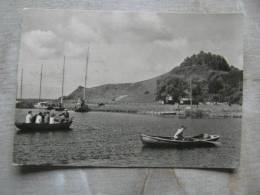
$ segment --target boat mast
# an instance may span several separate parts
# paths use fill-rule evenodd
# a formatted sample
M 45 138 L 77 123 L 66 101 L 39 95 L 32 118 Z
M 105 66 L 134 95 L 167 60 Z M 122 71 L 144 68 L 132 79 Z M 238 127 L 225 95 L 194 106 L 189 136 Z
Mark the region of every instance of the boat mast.
M 19 68 L 17 63 L 17 70 L 16 68 L 17 72 L 17 77 L 16 90 L 16 99 L 18 99 L 19 95 L 18 96 L 19 92 L 18 89 L 19 91 L 19 84 L 18 79 L 19 71 L 18 67 Z
M 61 97 L 61 103 L 60 101 L 61 105 L 63 103 L 64 89 L 64 81 L 65 67 L 65 55 L 64 58 L 63 65 L 62 78 L 62 87 L 61 91 L 62 89 L 61 94 L 62 92 Z
M 39 103 L 41 99 L 42 85 L 42 77 L 43 63 L 41 66 L 40 80 L 40 84 L 39 97 Z
M 88 68 L 89 54 L 89 47 L 88 47 L 86 59 L 85 75 L 85 79 L 84 94 L 84 100 L 86 100 L 86 93 L 87 79 L 87 72 Z
M 20 99 L 22 99 L 23 95 L 23 67 L 21 71 L 21 76 L 20 89 Z
M 190 78 L 190 83 L 189 81 L 190 89 L 190 105 L 192 108 L 192 78 Z

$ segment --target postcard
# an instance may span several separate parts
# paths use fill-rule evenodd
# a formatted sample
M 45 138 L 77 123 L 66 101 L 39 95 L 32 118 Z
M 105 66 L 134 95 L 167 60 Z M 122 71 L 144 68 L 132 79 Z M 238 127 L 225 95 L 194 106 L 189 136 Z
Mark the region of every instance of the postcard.
M 26 9 L 23 12 L 23 20 L 17 78 L 16 114 L 14 124 L 14 143 L 13 164 L 19 165 L 74 166 L 99 167 L 173 167 L 196 168 L 235 168 L 239 167 L 242 111 L 243 83 L 243 47 L 242 14 L 178 14 L 170 12 L 158 12 L 140 11 L 136 12 L 118 11 L 102 11 Z

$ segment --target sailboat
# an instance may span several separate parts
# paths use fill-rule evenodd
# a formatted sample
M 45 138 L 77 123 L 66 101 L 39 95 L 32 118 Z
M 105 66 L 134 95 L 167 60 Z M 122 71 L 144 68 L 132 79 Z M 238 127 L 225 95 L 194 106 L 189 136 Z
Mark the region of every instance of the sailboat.
M 43 64 L 41 66 L 40 80 L 39 95 L 38 104 L 37 102 L 34 106 L 34 108 L 41 109 L 47 109 L 49 105 L 47 104 L 49 103 L 41 101 L 42 84 L 42 78 Z
M 85 84 L 83 94 L 83 98 L 79 98 L 79 99 L 76 106 L 75 107 L 75 112 L 88 112 L 89 110 L 88 106 L 85 104 L 86 100 L 86 94 L 87 78 L 88 63 L 89 59 L 89 49 L 88 47 L 86 59 L 85 74 Z
M 65 67 L 65 55 L 64 57 L 63 65 L 62 78 L 61 92 L 61 96 L 60 101 L 58 105 L 59 106 L 57 106 L 53 108 L 57 111 L 64 111 L 65 108 L 63 104 L 64 90 L 64 81 Z

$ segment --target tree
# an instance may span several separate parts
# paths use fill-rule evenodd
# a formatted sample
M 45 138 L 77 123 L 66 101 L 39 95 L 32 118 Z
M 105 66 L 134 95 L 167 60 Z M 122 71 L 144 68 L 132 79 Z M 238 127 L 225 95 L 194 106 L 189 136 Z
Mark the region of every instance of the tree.
M 185 66 L 200 65 L 206 65 L 212 69 L 215 70 L 217 70 L 229 72 L 231 69 L 230 65 L 227 62 L 223 56 L 219 55 L 212 54 L 209 52 L 207 53 L 203 51 L 199 51 L 201 52 L 197 54 L 193 54 L 192 56 L 188 57 L 187 56 L 181 64 L 181 66 Z
M 178 102 L 180 98 L 186 95 L 186 92 L 188 88 L 188 84 L 184 80 L 177 77 L 170 76 L 158 81 L 157 82 L 156 99 L 159 100 L 163 100 L 165 101 L 167 95 L 173 96 L 172 97 L 174 102 Z
M 218 93 L 222 88 L 223 90 L 223 84 L 220 80 L 216 79 L 212 79 L 214 80 L 209 81 L 209 86 L 208 84 L 209 92 L 209 93 L 214 94 Z
M 196 85 L 192 87 L 192 91 L 193 101 L 198 103 L 199 102 L 204 102 L 204 96 L 202 88 L 202 83 L 200 82 L 198 82 L 192 85 Z

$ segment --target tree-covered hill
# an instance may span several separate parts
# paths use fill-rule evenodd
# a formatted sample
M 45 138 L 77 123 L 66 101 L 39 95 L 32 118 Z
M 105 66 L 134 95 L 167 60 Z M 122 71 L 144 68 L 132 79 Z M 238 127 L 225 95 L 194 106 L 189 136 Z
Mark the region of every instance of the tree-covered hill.
M 218 55 L 201 51 L 201 52 L 186 58 L 184 60 L 180 65 L 174 68 L 169 72 L 154 78 L 134 83 L 110 84 L 95 87 L 91 88 L 87 88 L 87 96 L 88 100 L 98 102 L 114 102 L 118 101 L 123 102 L 147 103 L 165 99 L 167 95 L 173 96 L 175 102 L 179 101 L 181 97 L 188 97 L 190 90 L 190 80 L 192 84 L 192 93 L 194 102 L 200 102 L 215 101 L 219 102 L 242 103 L 242 89 L 243 71 L 229 64 L 223 56 Z M 74 91 L 65 98 L 67 99 L 76 99 L 83 96 L 84 88 L 80 86 Z
M 191 57 L 187 57 L 179 66 L 170 71 L 170 74 L 157 80 L 156 99 L 165 100 L 166 96 L 172 96 L 175 102 L 179 101 L 183 97 L 189 97 L 191 90 L 194 102 L 201 102 L 212 101 L 217 102 L 242 103 L 242 91 L 243 71 L 228 64 L 228 63 L 223 56 L 217 55 L 210 53 L 206 53 L 202 51 L 200 53 L 192 55 Z M 177 83 L 184 83 L 178 88 L 183 90 L 176 90 Z

